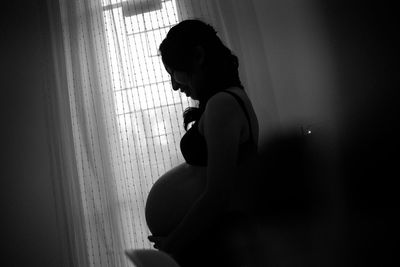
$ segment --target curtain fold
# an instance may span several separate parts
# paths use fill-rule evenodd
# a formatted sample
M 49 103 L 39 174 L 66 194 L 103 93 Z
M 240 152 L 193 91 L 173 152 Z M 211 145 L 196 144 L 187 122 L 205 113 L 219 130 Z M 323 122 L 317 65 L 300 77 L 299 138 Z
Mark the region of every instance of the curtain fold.
M 123 258 L 123 252 L 121 238 L 121 220 L 115 205 L 117 201 L 115 178 L 115 172 L 112 168 L 112 158 L 118 153 L 112 144 L 118 144 L 118 133 L 115 129 L 114 108 L 110 88 L 109 68 L 105 52 L 104 25 L 102 21 L 102 9 L 100 1 L 60 1 L 60 9 L 62 13 L 63 38 L 69 97 L 71 112 L 75 154 L 79 183 L 79 188 L 83 201 L 86 245 L 89 261 L 94 266 L 120 266 Z
M 51 39 L 52 59 L 48 63 L 49 73 L 47 83 L 48 88 L 47 93 L 48 104 L 47 107 L 47 118 L 49 130 L 51 133 L 51 149 L 54 156 L 53 161 L 54 174 L 55 178 L 54 185 L 56 202 L 58 213 L 63 214 L 59 217 L 66 221 L 60 223 L 64 227 L 59 230 L 66 232 L 68 248 L 64 249 L 68 251 L 67 257 L 63 261 L 64 266 L 89 266 L 88 254 L 86 243 L 86 232 L 83 195 L 81 193 L 77 168 L 77 161 L 75 155 L 71 114 L 71 108 L 68 101 L 69 97 L 67 84 L 68 79 L 67 74 L 67 59 L 64 54 L 65 46 L 63 41 L 62 18 L 60 11 L 60 7 L 56 1 L 47 1 Z

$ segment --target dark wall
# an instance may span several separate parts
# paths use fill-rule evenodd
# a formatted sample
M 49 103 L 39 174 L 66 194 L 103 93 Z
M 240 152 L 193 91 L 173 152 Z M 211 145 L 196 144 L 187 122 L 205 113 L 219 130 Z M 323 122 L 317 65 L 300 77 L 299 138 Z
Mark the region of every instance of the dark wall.
M 49 36 L 46 32 L 46 1 L 34 0 L 30 1 L 7 1 L 2 3 L 1 28 L 1 61 L 0 65 L 1 81 L 1 103 L 0 107 L 1 121 L 1 148 L 2 152 L 1 175 L 1 244 L 2 249 L 1 266 L 63 266 L 63 244 L 61 238 L 62 229 L 58 228 L 54 193 L 52 181 L 51 157 L 49 147 L 46 120 L 44 91 L 46 74 L 45 63 L 49 56 L 48 41 Z
M 337 168 L 341 173 L 338 177 L 344 189 L 347 226 L 346 232 L 347 240 L 343 246 L 346 247 L 346 261 L 349 266 L 394 266 L 397 261 L 394 250 L 397 237 L 396 230 L 398 226 L 396 218 L 398 213 L 396 180 L 400 177 L 398 165 L 399 161 L 399 103 L 398 92 L 400 72 L 399 73 L 398 9 L 390 2 L 364 1 L 316 1 L 329 39 L 329 45 L 335 61 L 334 73 L 337 83 L 338 128 L 340 141 L 337 148 L 338 156 Z

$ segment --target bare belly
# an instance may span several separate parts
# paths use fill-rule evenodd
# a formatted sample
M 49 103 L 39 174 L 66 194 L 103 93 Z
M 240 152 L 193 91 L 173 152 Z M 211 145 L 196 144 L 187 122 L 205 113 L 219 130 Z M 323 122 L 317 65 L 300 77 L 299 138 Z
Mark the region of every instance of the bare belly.
M 183 163 L 167 172 L 156 181 L 149 193 L 146 204 L 145 211 L 146 222 L 152 234 L 156 236 L 166 236 L 178 225 L 188 211 L 204 190 L 206 182 L 206 168 L 202 167 L 194 166 Z

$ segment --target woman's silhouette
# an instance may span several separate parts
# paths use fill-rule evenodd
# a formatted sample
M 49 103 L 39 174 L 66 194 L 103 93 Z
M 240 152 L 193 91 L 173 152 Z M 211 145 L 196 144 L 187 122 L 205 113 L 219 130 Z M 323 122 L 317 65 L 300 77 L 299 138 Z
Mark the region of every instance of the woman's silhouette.
M 172 27 L 161 44 L 159 49 L 166 70 L 171 76 L 173 90 L 179 90 L 198 102 L 200 106 L 187 109 L 184 113 L 184 126 L 187 131 L 181 140 L 181 149 L 185 162 L 163 175 L 154 185 L 149 195 L 146 206 L 146 220 L 153 235 L 148 238 L 155 243 L 155 247 L 172 255 L 181 266 L 232 266 L 242 264 L 246 256 L 243 247 L 250 243 L 247 239 L 250 235 L 238 230 L 246 210 L 245 189 L 250 175 L 240 175 L 242 166 L 257 154 L 258 132 L 258 122 L 251 103 L 240 81 L 238 71 L 238 59 L 221 41 L 213 27 L 199 20 L 186 20 Z M 234 247 L 243 253 L 234 253 Z

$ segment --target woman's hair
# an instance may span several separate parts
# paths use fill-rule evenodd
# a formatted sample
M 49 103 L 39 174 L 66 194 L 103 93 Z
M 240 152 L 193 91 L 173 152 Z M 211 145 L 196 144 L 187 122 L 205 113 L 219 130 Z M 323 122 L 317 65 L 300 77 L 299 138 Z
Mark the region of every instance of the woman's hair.
M 201 93 L 199 101 L 199 107 L 190 107 L 185 110 L 183 115 L 184 119 L 184 127 L 187 131 L 188 124 L 199 119 L 204 111 L 206 103 L 211 96 L 220 91 L 233 86 L 243 88 L 238 73 L 238 58 L 225 46 L 217 35 L 217 33 L 213 27 L 199 20 L 184 20 L 171 28 L 166 37 L 162 42 L 159 49 L 164 64 L 173 70 L 185 72 L 189 74 L 193 72 L 193 61 L 197 47 L 202 47 L 204 54 L 204 59 L 202 67 L 209 85 L 206 91 Z

